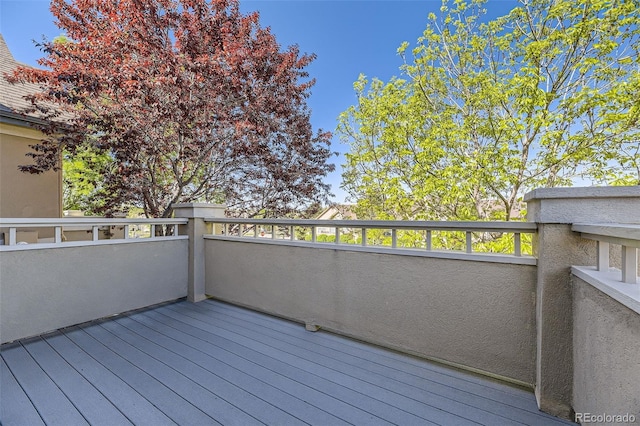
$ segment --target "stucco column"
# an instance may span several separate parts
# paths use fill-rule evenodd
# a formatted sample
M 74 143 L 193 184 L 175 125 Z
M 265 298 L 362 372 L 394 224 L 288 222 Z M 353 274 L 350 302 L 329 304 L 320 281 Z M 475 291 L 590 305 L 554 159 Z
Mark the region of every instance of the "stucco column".
M 207 225 L 204 220 L 205 218 L 224 217 L 224 212 L 227 207 L 223 205 L 200 203 L 183 203 L 173 205 L 174 217 L 179 218 L 188 218 L 187 233 L 189 237 L 189 259 L 188 282 L 188 300 L 192 302 L 197 302 L 206 299 L 205 288 L 205 269 L 204 242 L 203 235 L 208 232 Z
M 535 392 L 539 408 L 544 411 L 561 417 L 572 418 L 573 349 L 572 296 L 570 269 L 571 265 L 593 265 L 596 259 L 596 241 L 582 239 L 571 230 L 571 224 L 583 222 L 614 223 L 640 223 L 640 186 L 630 187 L 553 188 L 537 189 L 525 195 L 524 200 L 528 203 L 527 220 L 538 224 L 538 233 L 534 245 L 534 252 L 538 259 L 536 306 L 537 339 L 536 344 L 536 374 Z

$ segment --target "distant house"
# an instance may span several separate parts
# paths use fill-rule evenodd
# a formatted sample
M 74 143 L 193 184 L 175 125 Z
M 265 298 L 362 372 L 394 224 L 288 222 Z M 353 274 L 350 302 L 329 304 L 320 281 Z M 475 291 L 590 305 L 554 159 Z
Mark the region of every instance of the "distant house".
M 348 204 L 335 204 L 324 209 L 315 219 L 320 220 L 353 220 L 357 219 L 356 215 L 353 210 L 354 205 Z M 331 227 L 317 227 L 316 231 L 317 235 L 335 235 L 335 228 Z
M 19 66 L 23 65 L 15 60 L 0 33 L 0 217 L 8 218 L 61 217 L 62 211 L 62 171 L 51 171 L 37 175 L 20 172 L 17 166 L 27 164 L 32 160 L 24 155 L 31 150 L 28 146 L 38 143 L 45 136 L 33 125 L 42 124 L 41 120 L 35 116 L 25 115 L 19 112 L 30 104 L 22 97 L 40 90 L 36 84 L 11 84 L 5 80 L 4 75 L 12 72 Z

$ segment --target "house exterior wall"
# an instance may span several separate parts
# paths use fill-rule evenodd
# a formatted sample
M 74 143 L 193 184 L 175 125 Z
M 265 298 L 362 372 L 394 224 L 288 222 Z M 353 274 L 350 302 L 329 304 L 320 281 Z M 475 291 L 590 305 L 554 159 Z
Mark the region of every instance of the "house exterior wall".
M 3 252 L 0 256 L 0 342 L 4 343 L 115 314 L 187 296 L 188 239 L 177 239 L 169 241 L 155 241 L 120 244 L 101 244 L 89 246 L 43 248 Z
M 635 416 L 635 421 L 640 422 L 640 314 L 623 305 L 575 275 L 573 279 L 573 407 L 578 416 L 587 413 L 595 414 L 622 415 L 629 414 Z M 598 424 L 612 424 L 606 421 Z
M 43 136 L 40 132 L 31 128 L 1 122 L 0 127 L 0 217 L 7 218 L 52 217 L 61 217 L 62 211 L 62 171 L 49 171 L 38 175 L 20 172 L 17 166 L 27 164 L 32 160 L 24 155 L 31 150 L 28 146 L 39 142 Z
M 535 301 L 536 267 L 532 265 L 509 264 L 432 258 L 395 254 L 383 254 L 308 247 L 296 247 L 205 239 L 206 293 L 216 298 L 306 323 L 312 328 L 316 326 L 363 340 L 426 357 L 468 367 L 532 385 L 535 378 Z

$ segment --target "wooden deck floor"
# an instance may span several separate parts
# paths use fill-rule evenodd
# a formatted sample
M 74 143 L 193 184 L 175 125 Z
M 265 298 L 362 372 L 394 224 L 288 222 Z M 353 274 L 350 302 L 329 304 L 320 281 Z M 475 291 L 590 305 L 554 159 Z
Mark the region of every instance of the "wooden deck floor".
M 330 425 L 350 424 L 449 425 L 475 424 L 498 425 L 558 425 L 567 423 L 537 411 L 533 394 L 511 386 L 324 332 L 308 333 L 301 325 L 222 303 L 208 300 L 197 304 L 182 301 L 76 327 L 1 347 L 0 421 L 1 425 L 117 425 L 122 424 L 155 425 L 261 424 L 276 425 L 301 424 Z

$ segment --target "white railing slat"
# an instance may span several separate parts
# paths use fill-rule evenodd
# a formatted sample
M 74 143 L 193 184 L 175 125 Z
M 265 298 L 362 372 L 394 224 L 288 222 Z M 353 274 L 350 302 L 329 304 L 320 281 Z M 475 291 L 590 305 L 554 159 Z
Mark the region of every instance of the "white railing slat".
M 609 271 L 609 253 L 610 243 L 603 241 L 597 241 L 597 269 L 600 271 Z
M 579 232 L 582 238 L 593 240 L 597 241 L 597 271 L 609 272 L 609 258 L 610 244 L 615 244 L 621 246 L 621 281 L 625 283 L 637 284 L 637 271 L 638 265 L 637 254 L 640 247 L 640 224 L 600 223 L 579 223 L 571 225 L 574 232 Z
M 522 255 L 521 242 L 521 234 L 519 233 L 514 233 L 514 255 L 519 257 Z
M 634 247 L 623 246 L 622 247 L 622 281 L 626 283 L 635 284 L 637 283 L 637 270 L 638 266 L 637 257 L 637 249 Z
M 41 236 L 44 232 L 40 229 L 46 229 L 53 232 L 53 238 L 44 239 L 40 237 L 37 243 L 28 244 L 29 247 L 20 247 L 15 249 L 26 250 L 32 248 L 40 248 L 73 245 L 77 243 L 84 245 L 88 243 L 95 244 L 109 244 L 113 241 L 124 240 L 134 240 L 138 238 L 131 238 L 130 232 L 135 231 L 137 237 L 139 231 L 148 225 L 150 232 L 150 238 L 155 237 L 156 226 L 166 226 L 167 231 L 173 230 L 173 236 L 168 231 L 166 237 L 179 236 L 179 225 L 186 225 L 190 219 L 184 218 L 152 219 L 109 219 L 84 217 L 82 218 L 0 218 L 0 227 L 8 229 L 8 240 L 4 245 L 13 246 L 18 244 L 17 237 L 21 229 L 28 231 L 37 231 Z M 122 237 L 111 235 L 112 238 L 100 239 L 100 233 L 104 229 L 111 232 L 117 228 L 121 229 L 125 232 Z M 78 233 L 69 242 L 65 233 Z M 76 239 L 79 234 L 81 239 Z M 7 247 L 1 250 L 9 250 Z
M 205 223 L 216 224 L 223 224 L 226 230 L 230 226 L 238 226 L 237 237 L 248 238 L 252 235 L 245 235 L 241 230 L 245 226 L 253 225 L 255 230 L 253 237 L 257 237 L 258 227 L 271 228 L 271 239 L 286 239 L 292 242 L 298 241 L 295 232 L 296 228 L 310 228 L 310 243 L 318 243 L 318 228 L 333 228 L 334 244 L 350 246 L 358 243 L 345 243 L 341 240 L 342 228 L 351 230 L 351 235 L 358 235 L 352 231 L 359 229 L 362 239 L 359 245 L 363 247 L 378 247 L 369 245 L 368 236 L 368 229 L 377 229 L 383 231 L 383 235 L 389 235 L 386 230 L 390 230 L 391 240 L 391 249 L 406 249 L 398 244 L 398 231 L 425 231 L 425 249 L 433 252 L 433 231 L 465 232 L 466 238 L 466 254 L 475 255 L 473 248 L 473 232 L 487 232 L 514 233 L 514 253 L 506 255 L 522 257 L 521 233 L 534 233 L 538 230 L 536 224 L 524 222 L 449 222 L 419 221 L 377 221 L 343 220 L 337 221 L 298 219 L 257 219 L 235 218 L 205 218 Z M 290 234 L 288 239 L 285 231 L 279 236 L 279 228 L 285 228 Z M 301 241 L 302 243 L 309 242 L 309 236 L 307 232 L 305 237 Z M 417 249 L 408 247 L 408 250 Z M 495 255 L 504 255 L 499 252 Z M 227 230 L 226 235 L 230 236 Z M 443 248 L 444 252 L 449 251 Z

